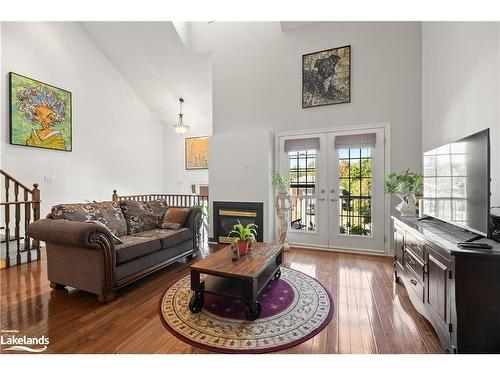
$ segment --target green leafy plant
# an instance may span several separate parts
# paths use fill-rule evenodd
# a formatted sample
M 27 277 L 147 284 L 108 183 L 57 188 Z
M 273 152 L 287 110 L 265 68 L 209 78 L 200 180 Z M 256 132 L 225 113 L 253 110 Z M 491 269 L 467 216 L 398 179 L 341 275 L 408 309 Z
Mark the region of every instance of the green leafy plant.
M 412 172 L 410 172 L 408 168 L 407 170 L 400 173 L 393 172 L 388 175 L 388 177 L 385 181 L 385 189 L 386 193 L 390 194 L 394 194 L 398 196 L 407 203 L 408 201 L 408 197 L 413 194 L 417 194 L 419 192 L 422 185 L 422 175 Z
M 272 181 L 273 179 L 273 185 L 278 188 L 288 188 L 290 184 L 289 180 L 288 180 L 280 170 L 275 170 L 273 174 Z
M 257 224 L 251 223 L 250 223 L 245 226 L 244 227 L 238 219 L 238 223 L 234 225 L 233 226 L 233 230 L 230 231 L 228 235 L 231 237 L 234 237 L 238 239 L 238 241 L 244 241 L 248 240 L 252 242 L 256 242 L 256 237 L 257 233 L 256 228 L 258 228 Z

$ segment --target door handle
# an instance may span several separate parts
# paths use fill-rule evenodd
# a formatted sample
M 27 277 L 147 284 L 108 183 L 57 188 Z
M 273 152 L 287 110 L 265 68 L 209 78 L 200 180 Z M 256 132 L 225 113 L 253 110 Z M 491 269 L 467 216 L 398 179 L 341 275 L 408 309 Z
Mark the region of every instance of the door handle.
M 417 285 L 417 280 L 416 282 L 413 278 L 412 280 L 411 278 L 410 283 L 415 286 Z
M 325 198 L 318 198 L 319 201 L 325 201 Z
M 335 202 L 339 200 L 340 199 L 335 199 L 331 198 L 330 201 Z

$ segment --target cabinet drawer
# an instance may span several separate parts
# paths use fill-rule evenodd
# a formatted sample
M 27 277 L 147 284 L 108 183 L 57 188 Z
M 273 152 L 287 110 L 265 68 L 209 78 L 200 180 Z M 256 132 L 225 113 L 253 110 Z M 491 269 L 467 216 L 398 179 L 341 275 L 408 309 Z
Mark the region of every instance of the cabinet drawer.
M 407 249 L 404 260 L 405 260 L 405 268 L 408 268 L 409 270 L 417 280 L 418 282 L 423 284 L 424 282 L 424 264 L 417 258 L 413 252 Z
M 407 281 L 410 286 L 410 290 L 407 292 L 416 294 L 419 300 L 423 302 L 424 300 L 424 288 L 422 284 L 418 280 L 418 279 L 408 267 L 405 267 L 404 273 L 406 281 Z
M 410 233 L 406 233 L 405 240 L 405 245 L 423 264 L 424 256 L 424 241 L 417 238 L 411 234 Z

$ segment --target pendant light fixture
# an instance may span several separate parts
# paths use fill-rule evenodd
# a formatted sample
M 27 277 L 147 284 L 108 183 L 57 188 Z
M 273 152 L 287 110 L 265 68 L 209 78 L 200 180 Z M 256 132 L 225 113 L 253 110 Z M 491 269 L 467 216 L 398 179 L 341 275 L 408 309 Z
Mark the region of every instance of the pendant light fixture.
M 179 98 L 180 111 L 179 114 L 179 120 L 178 124 L 174 125 L 173 125 L 176 132 L 181 135 L 183 134 L 189 129 L 189 125 L 183 123 L 183 118 L 182 107 L 184 100 L 183 98 Z

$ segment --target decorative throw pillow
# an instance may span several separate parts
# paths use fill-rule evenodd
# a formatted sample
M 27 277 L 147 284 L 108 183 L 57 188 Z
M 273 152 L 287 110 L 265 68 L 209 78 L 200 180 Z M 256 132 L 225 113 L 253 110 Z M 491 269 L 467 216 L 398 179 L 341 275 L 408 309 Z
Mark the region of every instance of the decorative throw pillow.
M 168 205 L 165 199 L 158 199 L 153 201 L 147 202 L 152 212 L 152 213 L 156 215 L 158 219 L 158 222 L 157 227 L 160 225 L 163 219 L 165 213 L 168 207 Z
M 128 234 L 132 234 L 157 228 L 158 224 L 158 215 L 156 215 L 150 207 L 147 202 L 134 201 L 130 200 L 125 200 L 120 203 L 121 208 L 127 225 L 128 230 Z
M 123 242 L 103 223 L 97 220 L 87 220 L 86 223 L 93 223 L 98 225 L 108 230 L 110 233 L 112 237 L 114 244 L 123 244 Z
M 120 237 L 127 234 L 127 224 L 121 209 L 117 203 L 106 201 L 108 202 L 68 204 L 62 204 L 52 207 L 51 213 L 52 219 L 62 219 L 74 221 L 84 222 L 88 220 L 97 220 L 106 225 L 109 230 L 116 236 Z
M 163 229 L 178 229 L 183 227 L 190 212 L 191 212 L 191 208 L 186 208 L 172 207 L 168 208 L 164 216 L 163 221 L 160 227 Z

